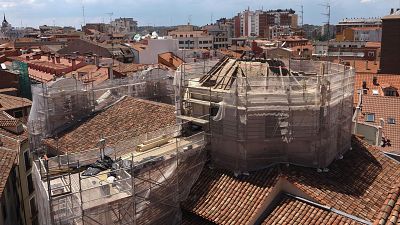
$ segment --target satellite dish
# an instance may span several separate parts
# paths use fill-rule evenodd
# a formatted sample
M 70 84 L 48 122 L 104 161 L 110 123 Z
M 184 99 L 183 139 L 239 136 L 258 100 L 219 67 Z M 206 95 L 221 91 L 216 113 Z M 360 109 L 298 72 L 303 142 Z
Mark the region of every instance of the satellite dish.
M 154 31 L 155 32 L 152 32 L 151 38 L 153 39 L 157 39 L 158 38 L 158 34 Z
M 135 42 L 136 41 L 140 41 L 141 39 L 141 35 L 140 34 L 136 34 L 134 37 Z

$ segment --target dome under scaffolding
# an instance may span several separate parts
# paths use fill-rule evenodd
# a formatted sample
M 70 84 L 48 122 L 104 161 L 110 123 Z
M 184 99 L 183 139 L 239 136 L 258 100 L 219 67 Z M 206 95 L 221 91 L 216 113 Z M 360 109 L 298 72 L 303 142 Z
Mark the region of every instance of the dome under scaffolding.
M 200 63 L 196 64 L 186 64 L 182 66 L 176 77 L 176 93 L 178 118 L 200 125 L 209 132 L 212 161 L 215 165 L 230 169 L 237 172 L 247 172 L 267 167 L 277 163 L 287 163 L 317 168 L 326 168 L 335 158 L 339 158 L 350 148 L 354 74 L 354 69 L 344 65 L 327 62 L 300 60 L 293 60 L 287 61 L 268 59 L 239 60 L 228 58 L 224 58 L 213 66 L 208 68 Z

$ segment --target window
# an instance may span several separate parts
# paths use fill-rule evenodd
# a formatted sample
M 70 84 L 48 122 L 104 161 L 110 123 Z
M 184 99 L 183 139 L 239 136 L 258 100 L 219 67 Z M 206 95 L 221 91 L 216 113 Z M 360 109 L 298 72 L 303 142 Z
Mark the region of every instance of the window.
M 396 89 L 392 88 L 387 88 L 385 89 L 384 90 L 385 96 L 397 96 L 397 92 Z
M 24 152 L 24 156 L 25 166 L 26 171 L 28 171 L 31 167 L 31 163 L 30 159 L 29 150 L 28 150 Z
M 32 174 L 30 174 L 27 176 L 28 186 L 29 194 L 32 194 L 34 190 L 33 182 L 32 178 Z
M 22 110 L 18 110 L 13 112 L 15 118 L 22 118 L 23 116 L 23 111 Z
M 375 120 L 375 114 L 371 113 L 367 113 L 369 114 L 366 114 L 365 121 L 368 122 L 374 122 Z
M 368 56 L 370 57 L 374 57 L 375 53 L 373 52 L 368 52 Z
M 395 118 L 388 118 L 387 123 L 390 124 L 396 124 Z
M 179 41 L 179 44 L 184 44 L 184 41 Z

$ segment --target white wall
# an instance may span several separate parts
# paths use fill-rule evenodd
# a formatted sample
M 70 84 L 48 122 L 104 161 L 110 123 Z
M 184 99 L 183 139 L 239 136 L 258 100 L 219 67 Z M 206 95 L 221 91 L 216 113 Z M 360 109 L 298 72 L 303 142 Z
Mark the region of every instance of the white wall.
M 137 63 L 144 64 L 153 64 L 158 63 L 158 55 L 162 53 L 168 52 L 172 52 L 177 55 L 178 47 L 178 40 L 176 39 L 149 39 L 148 42 L 148 46 L 144 50 L 139 52 L 139 62 Z

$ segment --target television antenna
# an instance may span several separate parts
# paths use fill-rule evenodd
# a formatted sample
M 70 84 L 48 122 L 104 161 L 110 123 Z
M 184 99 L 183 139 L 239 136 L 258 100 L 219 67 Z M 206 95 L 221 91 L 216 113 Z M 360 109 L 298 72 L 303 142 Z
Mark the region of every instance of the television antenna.
M 300 10 L 301 16 L 301 27 L 303 27 L 304 23 L 304 6 L 303 5 L 299 6 L 301 7 L 301 12 Z
M 85 11 L 84 0 L 82 0 L 82 10 L 83 22 L 83 26 L 87 25 L 86 24 L 85 15 Z
M 112 16 L 115 14 L 112 12 L 108 12 L 110 13 L 104 13 L 109 16 L 110 23 L 111 25 L 112 20 Z
M 326 24 L 328 28 L 327 31 L 328 41 L 329 43 L 330 35 L 330 27 L 331 11 L 331 6 L 329 2 L 329 0 L 326 4 L 322 4 L 323 7 L 324 5 L 326 12 L 321 14 L 327 17 L 327 20 L 325 24 Z

